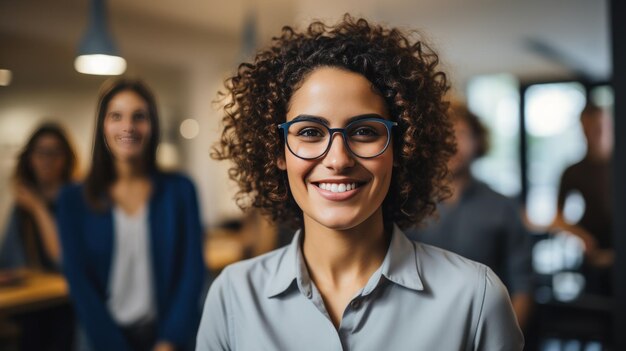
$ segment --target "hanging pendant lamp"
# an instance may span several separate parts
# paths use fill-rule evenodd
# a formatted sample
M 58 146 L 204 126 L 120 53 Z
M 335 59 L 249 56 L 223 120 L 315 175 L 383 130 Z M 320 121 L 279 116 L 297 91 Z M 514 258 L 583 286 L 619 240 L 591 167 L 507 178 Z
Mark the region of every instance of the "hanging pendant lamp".
M 80 73 L 96 75 L 119 75 L 125 72 L 126 68 L 126 60 L 119 55 L 115 46 L 108 32 L 106 16 L 105 0 L 92 0 L 91 3 L 89 27 L 79 46 L 79 52 L 74 62 L 75 69 Z
M 242 45 L 240 55 L 240 61 L 247 61 L 252 59 L 257 49 L 257 20 L 256 9 L 251 9 L 246 15 L 244 22 L 242 37 Z

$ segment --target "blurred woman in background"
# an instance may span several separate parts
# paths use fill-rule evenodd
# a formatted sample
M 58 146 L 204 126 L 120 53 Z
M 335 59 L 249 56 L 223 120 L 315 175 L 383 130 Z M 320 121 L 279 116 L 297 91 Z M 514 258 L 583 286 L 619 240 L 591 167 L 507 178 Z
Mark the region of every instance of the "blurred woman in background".
M 69 283 L 70 291 L 81 327 L 79 349 L 114 350 L 172 350 L 190 348 L 199 318 L 199 302 L 204 275 L 201 247 L 202 232 L 195 189 L 191 181 L 182 175 L 161 173 L 157 165 L 156 156 L 159 134 L 159 125 L 155 97 L 142 82 L 122 79 L 113 82 L 103 90 L 99 100 L 91 168 L 84 184 L 65 188 L 59 202 L 58 219 L 63 251 L 63 270 Z
M 62 127 L 54 123 L 45 123 L 38 127 L 32 135 L 19 155 L 13 181 L 15 205 L 10 215 L 4 235 L 0 243 L 0 270 L 4 270 L 6 274 L 15 275 L 24 273 L 23 269 L 37 271 L 58 272 L 61 254 L 54 216 L 58 195 L 62 186 L 73 180 L 77 167 L 76 155 Z M 72 344 L 74 329 L 74 319 L 71 306 L 66 303 L 60 305 L 17 315 L 13 320 L 20 328 L 19 349 L 24 351 L 33 350 L 67 350 Z
M 76 172 L 77 164 L 75 153 L 64 131 L 59 125 L 52 123 L 46 123 L 36 129 L 19 155 L 16 169 L 13 178 L 14 197 L 16 203 L 9 218 L 0 247 L 0 269 L 26 268 L 57 271 L 60 257 L 60 247 L 54 220 L 54 213 L 57 197 L 62 186 L 71 181 Z

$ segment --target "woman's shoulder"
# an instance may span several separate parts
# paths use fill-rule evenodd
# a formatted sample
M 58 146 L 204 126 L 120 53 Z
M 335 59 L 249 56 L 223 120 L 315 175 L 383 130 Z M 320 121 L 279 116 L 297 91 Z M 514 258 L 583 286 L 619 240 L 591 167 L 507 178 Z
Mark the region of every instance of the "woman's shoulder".
M 57 204 L 65 203 L 70 202 L 85 202 L 84 189 L 84 184 L 77 182 L 73 182 L 67 184 L 62 187 L 59 193 Z
M 415 242 L 416 257 L 421 273 L 430 286 L 436 287 L 440 285 L 441 287 L 446 289 L 456 287 L 463 289 L 473 285 L 479 290 L 490 277 L 493 273 L 489 267 L 481 263 L 469 259 L 447 250 L 419 242 Z
M 193 182 L 190 177 L 180 172 L 169 171 L 167 172 L 159 172 L 154 174 L 152 178 L 155 183 L 159 189 L 168 188 L 177 191 L 195 191 L 195 187 Z
M 284 257 L 289 246 L 285 246 L 271 251 L 255 257 L 239 261 L 229 265 L 223 270 L 228 272 L 229 276 L 234 279 L 237 279 L 252 276 L 266 277 L 276 271 L 280 265 L 284 263 Z
M 413 241 L 415 245 L 416 254 L 419 260 L 426 264 L 435 264 L 439 267 L 446 269 L 466 271 L 482 270 L 486 266 L 483 264 L 472 260 L 450 251 L 431 245 L 417 241 Z
M 510 308 L 510 303 L 508 291 L 500 279 L 491 268 L 483 264 L 469 259 L 449 251 L 426 244 L 416 243 L 416 254 L 422 277 L 433 293 L 454 296 L 458 298 L 462 296 L 473 301 L 473 304 L 483 305 L 497 305 L 505 309 Z
M 440 248 L 414 241 L 415 255 L 419 269 L 419 273 L 425 287 L 424 294 L 430 297 L 430 301 L 438 308 L 443 315 L 454 318 L 465 314 L 471 323 L 468 330 L 474 341 L 474 345 L 482 344 L 486 346 L 480 349 L 501 349 L 503 345 L 511 345 L 505 349 L 522 350 L 523 339 L 515 318 L 508 293 L 504 285 L 494 272 L 487 266 Z
M 245 291 L 262 293 L 267 290 L 274 280 L 273 277 L 277 276 L 280 267 L 284 265 L 291 265 L 295 266 L 295 262 L 285 262 L 288 245 L 274 250 L 256 257 L 236 262 L 225 267 L 216 279 L 216 284 L 219 280 L 223 284 L 231 286 L 234 291 Z
M 152 175 L 156 180 L 172 184 L 192 184 L 191 178 L 185 174 L 181 172 L 175 171 L 160 171 Z

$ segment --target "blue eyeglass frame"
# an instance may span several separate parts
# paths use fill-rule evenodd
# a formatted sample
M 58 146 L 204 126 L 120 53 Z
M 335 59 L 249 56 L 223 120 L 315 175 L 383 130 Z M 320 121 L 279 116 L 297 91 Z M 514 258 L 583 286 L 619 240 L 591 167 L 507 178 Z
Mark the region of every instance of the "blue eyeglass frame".
M 382 118 L 374 117 L 363 118 L 355 120 L 349 123 L 343 128 L 330 128 L 326 125 L 315 118 L 304 117 L 292 120 L 288 122 L 278 124 L 277 127 L 283 131 L 283 139 L 289 150 L 293 155 L 301 159 L 308 160 L 312 160 L 317 159 L 325 155 L 331 147 L 333 140 L 333 135 L 336 133 L 340 133 L 343 138 L 344 145 L 351 155 L 364 159 L 371 159 L 377 157 L 386 151 L 390 143 L 392 135 L 391 133 L 393 127 L 398 125 L 398 123 L 393 121 L 387 120 Z M 299 156 L 292 150 L 287 141 L 289 128 L 292 124 L 304 121 L 315 122 L 328 130 L 329 134 L 329 140 L 326 148 L 318 157 L 307 158 Z M 350 148 L 347 137 L 346 130 L 353 124 L 360 123 L 366 121 L 374 121 L 379 122 L 385 125 L 387 132 L 387 141 L 382 150 L 377 154 L 372 156 L 366 157 L 358 155 Z

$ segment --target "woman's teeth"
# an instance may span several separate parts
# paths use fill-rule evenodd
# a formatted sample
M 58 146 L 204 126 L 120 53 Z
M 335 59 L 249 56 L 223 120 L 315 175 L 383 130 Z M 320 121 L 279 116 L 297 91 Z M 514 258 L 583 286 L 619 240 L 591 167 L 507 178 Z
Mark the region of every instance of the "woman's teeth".
M 356 188 L 356 183 L 351 183 L 347 184 L 341 183 L 320 183 L 319 186 L 321 189 L 329 191 L 336 193 L 339 193 L 352 190 Z
M 120 142 L 127 143 L 134 143 L 138 141 L 138 138 L 134 137 L 121 137 L 118 139 Z

